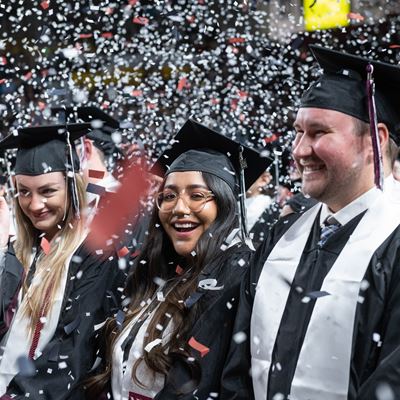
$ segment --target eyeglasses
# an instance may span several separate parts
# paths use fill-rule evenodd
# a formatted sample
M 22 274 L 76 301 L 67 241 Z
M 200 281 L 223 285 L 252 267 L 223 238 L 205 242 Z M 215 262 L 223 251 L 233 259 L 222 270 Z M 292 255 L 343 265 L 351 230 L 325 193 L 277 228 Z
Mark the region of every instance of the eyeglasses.
M 170 190 L 165 190 L 161 192 L 156 195 L 156 204 L 159 210 L 166 213 L 170 212 L 176 207 L 179 197 L 183 200 L 186 206 L 193 212 L 198 212 L 202 211 L 206 203 L 214 198 L 216 196 L 209 190 L 193 189 L 189 190 L 184 189 L 180 193 Z

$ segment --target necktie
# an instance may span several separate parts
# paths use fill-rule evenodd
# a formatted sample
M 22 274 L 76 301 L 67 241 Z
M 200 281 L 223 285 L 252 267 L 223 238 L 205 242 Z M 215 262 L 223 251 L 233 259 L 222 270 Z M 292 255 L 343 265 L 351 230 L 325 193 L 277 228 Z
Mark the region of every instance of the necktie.
M 327 239 L 341 227 L 341 225 L 334 217 L 330 216 L 328 216 L 325 220 L 322 226 L 320 235 L 320 239 L 317 246 L 321 247 L 326 243 Z

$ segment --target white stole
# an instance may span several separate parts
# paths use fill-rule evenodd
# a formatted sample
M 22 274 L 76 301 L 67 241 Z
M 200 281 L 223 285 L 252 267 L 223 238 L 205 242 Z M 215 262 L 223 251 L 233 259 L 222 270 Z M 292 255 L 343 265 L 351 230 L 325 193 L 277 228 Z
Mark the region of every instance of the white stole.
M 400 208 L 393 203 L 389 196 L 381 195 L 365 214 L 359 223 L 322 284 L 321 290 L 331 294 L 317 299 L 306 333 L 292 384 L 291 399 L 302 400 L 347 400 L 354 321 L 361 282 L 374 252 L 400 223 Z M 251 345 L 254 393 L 256 398 L 265 400 L 268 389 L 268 378 L 271 365 L 272 352 L 294 275 L 319 207 L 318 204 L 302 216 L 284 235 L 273 249 L 264 266 L 257 288 L 254 305 L 251 327 Z

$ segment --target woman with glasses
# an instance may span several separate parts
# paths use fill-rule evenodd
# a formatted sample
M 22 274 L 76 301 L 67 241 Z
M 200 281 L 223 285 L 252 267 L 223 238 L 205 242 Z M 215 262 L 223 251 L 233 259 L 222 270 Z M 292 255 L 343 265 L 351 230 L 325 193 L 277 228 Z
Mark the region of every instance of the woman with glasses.
M 166 159 L 170 164 L 156 198 L 148 238 L 136 262 L 136 268 L 127 283 L 126 292 L 130 302 L 125 311 L 124 319 L 111 321 L 107 328 L 108 349 L 105 356 L 107 361 L 102 371 L 88 383 L 89 398 L 96 399 L 105 387 L 115 400 L 141 399 L 189 399 L 195 398 L 206 399 L 219 391 L 220 376 L 232 334 L 232 325 L 235 315 L 240 282 L 252 252 L 242 240 L 231 241 L 232 234 L 239 229 L 239 215 L 237 198 L 239 186 L 234 166 L 226 154 L 230 153 L 234 162 L 238 155 L 238 144 L 192 121 L 188 121 L 174 139 L 174 145 L 161 156 L 157 164 L 166 170 Z M 260 164 L 253 173 L 254 179 L 265 167 L 265 159 Z M 257 152 L 246 149 L 252 155 L 246 159 L 259 160 Z

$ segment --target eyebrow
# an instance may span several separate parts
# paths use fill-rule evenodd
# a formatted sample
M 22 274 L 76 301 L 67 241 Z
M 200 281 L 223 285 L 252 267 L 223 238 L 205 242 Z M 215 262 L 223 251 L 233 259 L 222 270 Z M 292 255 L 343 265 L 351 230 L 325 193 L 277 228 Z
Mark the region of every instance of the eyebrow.
M 198 189 L 200 188 L 208 190 L 210 189 L 205 185 L 203 184 L 193 184 L 185 187 L 185 189 Z M 164 189 L 172 189 L 176 191 L 178 188 L 178 186 L 176 185 L 170 184 L 165 186 Z
M 38 190 L 43 190 L 41 189 L 47 188 L 53 186 L 59 187 L 60 185 L 59 183 L 55 182 L 51 183 L 48 183 L 39 187 Z M 22 188 L 30 190 L 30 188 L 21 183 L 17 182 L 17 186 Z
M 312 122 L 308 124 L 306 124 L 308 128 L 315 129 L 323 129 L 321 130 L 329 129 L 329 127 L 328 125 L 316 122 Z M 293 128 L 298 129 L 296 128 L 301 128 L 300 124 L 296 123 L 294 123 L 293 126 Z

